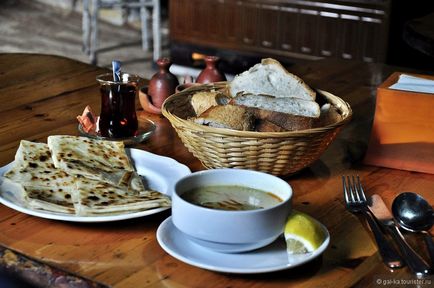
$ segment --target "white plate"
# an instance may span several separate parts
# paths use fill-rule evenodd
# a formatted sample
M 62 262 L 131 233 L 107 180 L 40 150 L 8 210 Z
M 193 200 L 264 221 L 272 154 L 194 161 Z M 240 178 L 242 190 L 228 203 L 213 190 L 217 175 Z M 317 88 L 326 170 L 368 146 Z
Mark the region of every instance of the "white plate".
M 286 244 L 283 236 L 279 237 L 275 242 L 263 248 L 249 252 L 239 253 L 222 253 L 211 250 L 196 243 L 191 241 L 187 236 L 176 228 L 173 223 L 171 217 L 169 217 L 161 223 L 157 231 L 157 240 L 161 247 L 170 255 L 179 260 L 191 265 L 213 271 L 228 273 L 247 274 L 272 272 L 296 267 L 310 261 L 323 253 L 329 244 L 330 238 L 328 231 L 321 223 L 319 223 L 326 233 L 326 239 L 322 245 L 314 252 L 300 255 L 288 255 L 286 251 Z
M 186 166 L 170 158 L 158 155 L 145 151 L 137 149 L 127 149 L 125 150 L 132 160 L 139 175 L 143 176 L 148 187 L 165 194 L 171 196 L 173 192 L 174 186 L 177 180 L 191 173 L 190 169 Z M 115 221 L 134 218 L 150 215 L 169 209 L 169 207 L 165 207 L 130 213 L 125 213 L 114 215 L 84 216 L 77 216 L 63 213 L 59 213 L 47 211 L 30 209 L 23 203 L 13 196 L 13 191 L 0 191 L 0 203 L 13 209 L 26 214 L 49 219 L 77 222 L 104 222 Z M 12 167 L 13 162 L 0 168 L 0 177 Z

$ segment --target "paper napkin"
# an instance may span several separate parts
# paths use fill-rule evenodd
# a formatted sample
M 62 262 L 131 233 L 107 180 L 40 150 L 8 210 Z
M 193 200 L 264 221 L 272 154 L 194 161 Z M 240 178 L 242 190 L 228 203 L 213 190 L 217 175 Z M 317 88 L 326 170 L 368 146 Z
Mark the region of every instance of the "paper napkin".
M 429 93 L 434 94 L 434 80 L 431 80 L 419 77 L 409 75 L 405 74 L 401 74 L 397 82 L 389 87 L 390 89 L 408 91 L 414 92 Z

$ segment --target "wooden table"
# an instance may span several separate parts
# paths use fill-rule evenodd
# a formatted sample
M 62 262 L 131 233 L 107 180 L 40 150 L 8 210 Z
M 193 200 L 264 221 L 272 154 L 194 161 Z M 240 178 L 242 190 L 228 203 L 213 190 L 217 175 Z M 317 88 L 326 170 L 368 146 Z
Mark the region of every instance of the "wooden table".
M 331 242 L 323 256 L 298 268 L 268 274 L 246 275 L 235 275 L 211 272 L 185 264 L 168 255 L 157 243 L 155 234 L 158 226 L 171 212 L 166 212 L 142 218 L 117 222 L 84 224 L 49 220 L 30 216 L 0 205 L 0 243 L 25 254 L 61 268 L 114 287 L 288 287 L 294 285 L 298 287 L 377 287 L 379 282 L 394 279 L 415 279 L 405 268 L 391 272 L 383 265 L 372 237 L 363 220 L 346 211 L 343 203 L 341 174 L 359 174 L 362 178 L 368 194 L 379 193 L 390 207 L 393 198 L 401 191 L 416 191 L 434 204 L 434 175 L 364 166 L 361 161 L 366 150 L 375 104 L 376 87 L 396 69 L 384 65 L 328 60 L 290 67 L 290 71 L 302 77 L 312 86 L 335 93 L 351 104 L 354 114 L 352 122 L 346 126 L 322 157 L 308 168 L 293 176 L 283 177 L 292 185 L 294 191 L 293 207 L 308 213 L 321 221 L 330 230 Z M 62 57 L 27 54 L 0 54 L 0 167 L 11 162 L 21 139 L 45 142 L 48 135 L 59 134 L 78 135 L 76 118 L 88 104 L 99 111 L 99 92 L 95 77 L 106 70 Z M 185 148 L 168 122 L 164 117 L 139 111 L 139 116 L 155 121 L 158 127 L 154 135 L 136 148 L 173 158 L 187 165 L 195 172 L 204 168 Z

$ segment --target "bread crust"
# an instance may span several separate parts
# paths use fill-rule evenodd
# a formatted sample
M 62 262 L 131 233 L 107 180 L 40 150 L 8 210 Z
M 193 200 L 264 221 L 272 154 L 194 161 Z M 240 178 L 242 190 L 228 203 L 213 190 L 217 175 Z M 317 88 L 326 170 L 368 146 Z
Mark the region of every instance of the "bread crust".
M 261 63 L 256 64 L 248 70 L 237 75 L 229 85 L 230 96 L 235 97 L 239 92 L 259 94 L 266 94 L 278 97 L 294 97 L 314 101 L 316 97 L 316 92 L 309 87 L 300 77 L 289 72 L 283 67 L 279 61 L 271 58 L 266 58 L 261 60 Z M 259 79 L 255 79 L 255 72 L 264 69 L 271 68 L 287 77 L 288 84 L 291 83 L 293 90 L 301 89 L 303 96 L 300 96 L 299 93 L 291 94 L 284 94 L 278 91 L 280 90 L 271 84 L 274 82 L 266 78 L 270 75 L 267 73 Z M 268 83 L 268 88 L 273 87 L 273 91 L 262 91 L 263 87 L 259 88 L 252 88 L 257 82 Z M 248 87 L 244 82 L 251 82 L 252 86 Z
M 229 97 L 225 95 L 220 92 L 214 91 L 200 91 L 202 92 L 197 92 L 191 96 L 191 104 L 197 116 L 201 115 L 204 112 L 210 108 L 214 106 L 226 104 L 229 100 Z
M 254 117 L 252 113 L 247 109 L 245 107 L 232 105 L 223 105 L 219 106 L 214 106 L 210 108 L 203 113 L 199 117 L 195 117 L 191 119 L 196 123 L 213 127 L 220 128 L 224 128 L 245 131 L 249 131 L 253 130 L 254 126 Z
M 253 114 L 257 120 L 257 125 L 261 124 L 261 128 L 255 127 L 257 131 L 259 129 L 264 129 L 262 127 L 266 125 L 266 127 L 273 130 L 270 132 L 291 131 L 310 129 L 315 122 L 316 118 L 300 116 L 296 115 L 255 108 L 250 108 Z M 271 123 L 272 124 L 278 127 L 272 127 Z M 281 129 L 276 128 L 280 127 Z
M 282 132 L 287 131 L 287 130 L 267 120 L 256 119 L 255 124 L 255 131 L 260 132 Z

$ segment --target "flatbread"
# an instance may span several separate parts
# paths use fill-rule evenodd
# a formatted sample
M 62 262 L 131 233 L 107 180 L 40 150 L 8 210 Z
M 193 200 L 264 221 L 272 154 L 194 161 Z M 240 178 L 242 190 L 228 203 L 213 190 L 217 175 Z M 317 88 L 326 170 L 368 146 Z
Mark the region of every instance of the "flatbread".
M 97 180 L 115 185 L 127 186 L 131 178 L 131 174 L 135 169 L 126 154 L 123 142 L 119 141 L 108 141 L 91 139 L 84 137 L 61 135 L 56 136 L 49 136 L 47 143 L 52 153 L 52 157 L 55 167 L 62 169 L 69 174 L 74 175 L 80 175 L 90 179 Z
M 68 174 L 62 170 L 55 168 L 48 145 L 43 143 L 38 143 L 22 140 L 15 156 L 14 166 L 4 174 L 4 177 L 18 183 L 39 187 L 73 187 L 74 185 L 75 177 Z
M 43 143 L 39 143 L 22 140 L 15 156 L 14 166 L 4 174 L 5 179 L 2 185 L 2 190 L 14 187 L 13 191 L 17 191 L 15 197 L 20 199 L 24 203 L 31 209 L 42 210 L 71 214 L 75 214 L 73 199 L 76 177 L 70 175 L 60 169 L 55 168 L 48 145 Z
M 51 158 L 51 153 L 47 145 L 43 143 L 33 142 L 25 140 L 21 140 L 19 147 L 15 155 L 15 165 L 17 166 L 35 168 L 42 168 L 48 170 L 55 169 L 54 164 Z
M 116 187 L 107 183 L 101 182 L 96 183 L 94 180 L 82 178 L 76 182 L 76 191 L 78 194 L 77 198 L 79 199 L 76 205 L 76 214 L 82 216 L 104 214 L 117 214 L 127 212 L 137 212 L 159 207 L 170 207 L 170 200 L 167 196 L 155 191 L 149 190 L 143 191 L 139 194 L 132 193 L 127 190 Z
M 5 173 L 0 181 L 1 191 L 15 191 L 14 196 L 31 209 L 78 215 L 82 216 L 91 215 L 108 215 L 141 211 L 159 207 L 170 207 L 170 200 L 167 196 L 155 191 L 145 189 L 141 177 L 134 170 L 128 172 L 122 180 L 120 186 L 98 180 L 86 178 L 83 173 L 70 174 L 61 168 L 56 168 L 53 155 L 48 145 L 43 143 L 38 143 L 22 140 L 16 154 L 13 167 Z M 92 150 L 99 145 L 92 145 L 88 143 Z M 124 164 L 131 165 L 128 158 L 126 163 Z M 80 166 L 75 166 L 79 172 Z M 65 154 L 64 151 L 58 154 Z M 129 169 L 134 169 L 130 165 Z
M 25 183 L 21 183 L 15 182 L 4 176 L 0 181 L 1 183 L 0 188 L 3 193 L 13 193 L 13 197 L 17 199 L 27 207 L 33 210 L 42 210 L 67 214 L 75 214 L 75 208 L 73 196 L 73 190 L 67 188 L 42 186 L 38 187 Z M 74 188 L 73 186 L 68 188 Z

